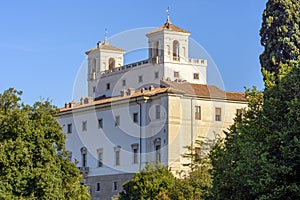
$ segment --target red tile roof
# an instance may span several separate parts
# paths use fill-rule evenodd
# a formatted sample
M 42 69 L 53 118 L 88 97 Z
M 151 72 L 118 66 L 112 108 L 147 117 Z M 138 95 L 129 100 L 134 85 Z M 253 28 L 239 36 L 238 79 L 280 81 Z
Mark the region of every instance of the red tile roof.
M 246 101 L 246 98 L 245 93 L 239 92 L 232 92 L 224 91 L 217 87 L 213 85 L 200 84 L 196 84 L 185 82 L 180 82 L 162 81 L 162 84 L 166 87 L 168 87 L 173 88 L 186 94 L 194 95 L 199 97 L 210 98 L 222 99 L 240 101 Z
M 95 48 L 89 50 L 85 52 L 87 55 L 92 52 L 96 50 L 101 50 L 99 49 L 104 50 L 118 51 L 121 52 L 119 51 L 124 52 L 125 52 L 125 50 L 118 48 L 109 44 L 107 40 L 103 43 L 98 43 L 98 46 Z
M 246 102 L 245 93 L 239 92 L 227 92 L 222 90 L 215 86 L 211 85 L 198 84 L 194 84 L 186 82 L 180 82 L 162 81 L 162 87 L 149 89 L 150 90 L 138 90 L 134 91 L 132 95 L 128 95 L 112 97 L 102 99 L 89 102 L 85 104 L 75 103 L 73 107 L 68 106 L 60 109 L 60 112 L 68 111 L 74 109 L 84 108 L 84 107 L 104 104 L 124 100 L 130 100 L 130 99 L 144 96 L 145 97 L 149 97 L 164 93 L 166 93 L 194 95 L 200 98 L 215 99 L 219 99 L 237 101 L 241 101 Z
M 186 33 L 190 33 L 190 32 L 183 29 L 179 27 L 174 25 L 169 21 L 168 20 L 165 24 L 158 28 L 148 33 L 147 35 L 151 34 L 165 30 L 179 32 Z

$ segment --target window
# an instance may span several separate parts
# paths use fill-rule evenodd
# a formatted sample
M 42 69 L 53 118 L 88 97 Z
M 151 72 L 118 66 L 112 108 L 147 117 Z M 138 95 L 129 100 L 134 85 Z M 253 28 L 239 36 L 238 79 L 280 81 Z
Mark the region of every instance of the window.
M 86 167 L 87 165 L 87 149 L 84 147 L 81 148 L 82 162 L 82 167 Z
M 115 126 L 119 126 L 120 124 L 120 116 L 116 116 L 115 119 Z
M 160 153 L 161 145 L 161 140 L 162 139 L 158 138 L 154 140 L 155 152 L 155 162 L 157 163 L 161 162 L 161 151 Z
M 215 121 L 221 121 L 221 108 L 215 108 Z
M 159 72 L 155 72 L 154 77 L 156 79 L 160 78 L 159 77 Z
M 70 150 L 68 153 L 68 158 L 71 162 L 72 160 L 72 152 Z
M 93 93 L 97 92 L 96 91 L 96 87 L 94 85 L 93 89 Z
M 199 80 L 199 73 L 194 73 L 193 76 L 195 80 Z
M 82 124 L 82 131 L 87 131 L 87 121 L 83 121 Z
M 138 162 L 138 149 L 139 145 L 137 143 L 135 144 L 130 145 L 132 146 L 133 156 L 133 164 L 137 164 Z
M 173 60 L 176 61 L 180 61 L 179 52 L 179 43 L 176 39 L 173 43 Z
M 160 55 L 158 54 L 160 53 L 159 50 L 159 41 L 156 41 L 155 48 L 155 57 Z
M 115 165 L 118 166 L 120 165 L 120 148 L 122 147 L 118 146 L 116 147 L 114 147 L 115 155 Z
M 110 90 L 110 83 L 107 83 L 106 86 L 106 90 Z
M 156 105 L 155 109 L 155 113 L 156 119 L 160 119 L 160 105 Z
M 96 184 L 96 191 L 99 192 L 101 191 L 101 183 L 99 182 L 97 183 Z
M 138 82 L 142 82 L 143 80 L 143 76 L 140 75 L 138 78 Z
M 126 79 L 122 80 L 122 86 L 126 86 L 126 80 L 124 80 Z
M 201 107 L 199 106 L 195 106 L 195 119 L 197 120 L 201 120 Z
M 117 191 L 118 189 L 118 183 L 119 182 L 115 181 L 113 183 L 113 191 Z
M 67 133 L 72 133 L 72 124 L 67 124 Z
M 101 118 L 99 119 L 98 120 L 98 129 L 102 129 L 103 127 L 103 119 Z
M 174 73 L 174 77 L 177 78 L 179 78 L 179 72 L 175 71 Z
M 98 158 L 98 162 L 97 166 L 99 167 L 103 167 L 103 148 L 101 148 L 97 150 Z
M 133 113 L 133 121 L 134 123 L 138 123 L 138 113 Z
M 241 116 L 242 114 L 242 109 L 236 109 L 236 114 L 237 116 Z
M 115 67 L 115 59 L 113 58 L 109 58 L 109 70 L 113 70 Z
M 196 155 L 199 159 L 200 156 L 200 151 L 201 153 L 200 148 L 201 147 L 195 147 L 195 157 Z

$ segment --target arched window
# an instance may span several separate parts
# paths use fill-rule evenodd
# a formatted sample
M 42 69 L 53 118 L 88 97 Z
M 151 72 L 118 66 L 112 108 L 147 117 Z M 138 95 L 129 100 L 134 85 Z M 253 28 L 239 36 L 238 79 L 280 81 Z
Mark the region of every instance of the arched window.
M 180 60 L 179 53 L 179 42 L 176 40 L 174 40 L 173 45 L 173 60 L 178 61 Z
M 96 73 L 96 62 L 97 64 L 96 59 L 97 58 L 93 59 L 92 73 Z
M 158 56 L 159 56 L 159 41 L 157 41 L 155 47 L 155 57 Z
M 109 58 L 109 70 L 111 70 L 115 68 L 115 59 L 113 58 Z

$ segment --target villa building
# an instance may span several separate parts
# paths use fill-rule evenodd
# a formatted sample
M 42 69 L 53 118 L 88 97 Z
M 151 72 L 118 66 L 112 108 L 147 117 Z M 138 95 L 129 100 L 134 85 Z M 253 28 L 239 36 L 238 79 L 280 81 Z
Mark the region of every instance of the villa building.
M 186 146 L 194 145 L 196 140 L 203 137 L 214 138 L 216 134 L 221 134 L 231 125 L 236 114 L 242 108 L 247 106 L 246 98 L 244 93 L 224 91 L 216 86 L 207 84 L 207 60 L 199 58 L 189 58 L 189 40 L 190 32 L 176 26 L 168 19 L 166 23 L 147 34 L 149 48 L 148 58 L 134 63 L 124 65 L 124 55 L 126 51 L 110 44 L 106 38 L 103 43 L 98 42 L 96 47 L 86 52 L 88 59 L 88 97 L 82 99 L 78 102 L 68 102 L 60 111 L 57 117 L 67 137 L 66 147 L 70 152 L 70 159 L 76 163 L 83 175 L 83 182 L 90 185 L 92 199 L 110 199 L 122 190 L 122 184 L 131 178 L 149 162 L 159 162 L 166 166 L 174 173 L 188 170 L 183 164 L 187 161 L 182 156 L 186 150 Z

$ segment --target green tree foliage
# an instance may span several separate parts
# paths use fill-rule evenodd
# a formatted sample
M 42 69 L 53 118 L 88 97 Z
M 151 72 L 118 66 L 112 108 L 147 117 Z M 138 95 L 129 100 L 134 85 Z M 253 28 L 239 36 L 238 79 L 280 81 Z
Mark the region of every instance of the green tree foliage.
M 248 106 L 247 110 L 243 110 L 243 114 L 235 118 L 235 122 L 225 134 L 226 134 L 225 140 L 219 140 L 210 153 L 211 162 L 213 167 L 211 171 L 213 183 L 210 196 L 208 199 L 245 199 L 243 200 L 257 199 L 257 191 L 252 191 L 256 184 L 260 184 L 258 178 L 261 174 L 265 174 L 263 161 L 265 156 L 261 151 L 261 147 L 263 143 L 264 139 L 260 133 L 260 125 L 258 122 L 262 117 L 262 107 L 263 99 L 262 93 L 258 91 L 254 88 L 251 92 L 248 88 L 246 94 L 248 101 Z
M 9 89 L 0 94 L 0 199 L 57 199 L 61 200 L 68 199 L 89 199 L 89 195 L 85 187 L 79 184 L 81 177 L 74 163 L 70 162 L 67 156 L 68 152 L 64 149 L 65 137 L 61 130 L 61 128 L 54 116 L 58 111 L 49 101 L 37 102 L 32 106 L 26 105 L 20 102 L 21 100 L 20 95 L 23 93 L 14 89 Z
M 142 171 L 134 176 L 133 179 L 127 182 L 123 186 L 123 190 L 120 194 L 119 200 L 169 200 L 168 192 L 175 182 L 175 179 L 172 173 L 167 169 L 163 165 L 159 164 L 156 165 L 152 163 L 148 163 Z
M 179 175 L 183 178 L 177 179 L 176 178 L 176 182 L 170 190 L 169 195 L 172 200 L 198 200 L 205 199 L 208 190 L 211 186 L 211 177 L 210 173 L 211 167 L 211 163 L 208 154 L 211 149 L 214 145 L 216 141 L 216 139 L 211 140 L 207 138 L 199 138 L 193 146 L 186 147 L 187 151 L 183 156 L 185 158 L 190 161 L 184 165 L 189 167 L 189 173 L 183 176 Z
M 300 37 L 300 0 L 268 0 L 263 16 L 263 22 L 261 30 L 261 43 L 264 47 L 264 52 L 261 54 L 260 59 L 265 85 L 265 89 L 263 95 L 255 90 L 251 92 L 247 91 L 249 103 L 249 108 L 244 112 L 243 116 L 237 118 L 234 125 L 230 128 L 224 141 L 216 146 L 211 154 L 213 168 L 212 172 L 213 180 L 213 186 L 211 192 L 211 199 L 300 199 L 300 111 Z

